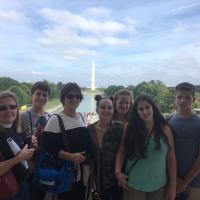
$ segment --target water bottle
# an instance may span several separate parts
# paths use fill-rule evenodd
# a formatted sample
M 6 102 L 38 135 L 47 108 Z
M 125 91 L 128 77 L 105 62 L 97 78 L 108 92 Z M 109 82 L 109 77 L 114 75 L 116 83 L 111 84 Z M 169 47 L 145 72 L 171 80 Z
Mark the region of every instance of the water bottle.
M 22 150 L 20 148 L 10 136 L 7 140 L 7 142 L 10 148 L 14 155 L 16 155 Z M 24 161 L 21 161 L 21 164 L 26 168 L 24 169 L 28 169 L 28 164 L 26 160 L 22 160 Z

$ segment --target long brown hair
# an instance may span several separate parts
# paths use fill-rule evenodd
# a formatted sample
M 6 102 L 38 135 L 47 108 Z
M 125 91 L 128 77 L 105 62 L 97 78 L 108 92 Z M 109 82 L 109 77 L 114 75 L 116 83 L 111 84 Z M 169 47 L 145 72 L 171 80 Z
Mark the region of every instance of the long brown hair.
M 9 91 L 4 91 L 0 93 L 0 100 L 2 99 L 9 98 L 13 99 L 18 106 L 18 100 L 15 94 Z M 14 124 L 16 128 L 16 132 L 19 133 L 21 132 L 21 122 L 19 109 L 17 106 L 17 114 L 16 118 L 13 123 Z M 1 125 L 0 126 L 0 130 L 3 131 L 3 129 Z

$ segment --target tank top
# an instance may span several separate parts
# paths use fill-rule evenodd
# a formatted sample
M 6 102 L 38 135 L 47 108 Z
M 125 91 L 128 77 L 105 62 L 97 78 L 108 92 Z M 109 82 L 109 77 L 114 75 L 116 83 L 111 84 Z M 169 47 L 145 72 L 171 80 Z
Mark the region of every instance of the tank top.
M 166 162 L 168 147 L 164 140 L 160 139 L 161 147 L 158 151 L 156 148 L 156 143 L 154 137 L 155 136 L 152 136 L 149 141 L 147 148 L 146 153 L 147 158 L 143 158 L 139 159 L 135 166 L 131 169 L 128 175 L 129 176 L 128 181 L 128 186 L 137 190 L 139 190 L 145 192 L 151 192 L 156 190 L 163 186 L 167 183 L 166 164 Z M 137 158 L 131 160 L 128 160 L 126 167 L 126 170 L 128 170 L 132 164 Z

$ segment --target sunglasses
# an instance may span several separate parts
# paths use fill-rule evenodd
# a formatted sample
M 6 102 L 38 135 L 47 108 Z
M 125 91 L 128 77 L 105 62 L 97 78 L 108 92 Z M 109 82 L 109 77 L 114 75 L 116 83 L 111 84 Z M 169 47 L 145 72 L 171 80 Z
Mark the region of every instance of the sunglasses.
M 68 94 L 67 93 L 66 98 L 71 100 L 75 98 L 80 100 L 81 98 L 82 100 L 82 95 L 80 94 Z
M 102 106 L 104 105 L 98 107 L 101 109 L 105 109 L 112 110 L 114 108 L 111 106 Z
M 17 109 L 17 105 L 3 105 L 1 106 L 0 107 L 0 111 L 4 111 L 9 110 L 7 109 L 13 110 Z

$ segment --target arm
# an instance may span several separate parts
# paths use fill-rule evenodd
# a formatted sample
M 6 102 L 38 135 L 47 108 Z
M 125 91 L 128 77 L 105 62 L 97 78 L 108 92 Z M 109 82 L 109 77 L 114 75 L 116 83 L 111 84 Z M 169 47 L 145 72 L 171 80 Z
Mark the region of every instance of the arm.
M 60 159 L 69 160 L 74 163 L 77 164 L 82 164 L 80 163 L 84 162 L 85 158 L 85 150 L 84 152 L 70 153 L 63 150 L 60 150 L 58 156 Z
M 120 185 L 124 188 L 126 188 L 128 176 L 122 173 L 121 170 L 125 160 L 126 152 L 124 146 L 124 141 L 126 133 L 127 127 L 128 126 L 125 126 L 123 131 L 120 145 L 119 149 L 116 156 L 115 169 L 115 174 L 117 179 L 119 183 L 119 185 Z
M 165 132 L 168 142 L 169 148 L 167 156 L 167 163 L 168 175 L 169 181 L 167 193 L 168 193 L 168 199 L 170 200 L 174 200 L 176 195 L 176 184 L 177 172 L 176 155 L 175 157 L 174 141 L 173 136 L 170 128 L 168 127 L 170 126 L 166 126 L 165 128 Z
M 13 167 L 19 163 L 24 160 L 27 160 L 32 157 L 34 150 L 35 149 L 27 149 L 27 144 L 20 152 L 19 154 L 12 158 L 11 159 L 0 162 L 0 176 L 1 176 L 11 169 Z
M 199 152 L 197 157 L 191 168 L 186 175 L 182 178 L 182 182 L 184 186 L 184 189 L 186 189 L 186 188 L 192 181 L 200 172 L 200 149 L 199 147 Z

